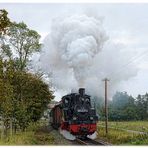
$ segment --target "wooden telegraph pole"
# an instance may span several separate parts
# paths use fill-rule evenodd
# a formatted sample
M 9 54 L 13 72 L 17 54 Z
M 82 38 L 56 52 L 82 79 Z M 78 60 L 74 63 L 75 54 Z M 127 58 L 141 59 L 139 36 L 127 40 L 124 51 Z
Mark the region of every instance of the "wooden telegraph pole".
M 106 78 L 102 80 L 105 82 L 105 119 L 107 120 L 105 120 L 106 134 L 108 134 L 108 106 L 107 93 L 107 82 L 110 80 Z

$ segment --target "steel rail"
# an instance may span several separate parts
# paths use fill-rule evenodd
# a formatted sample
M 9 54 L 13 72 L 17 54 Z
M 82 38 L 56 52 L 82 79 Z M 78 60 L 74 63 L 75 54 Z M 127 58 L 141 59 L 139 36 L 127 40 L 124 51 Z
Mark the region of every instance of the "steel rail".
M 85 140 L 78 138 L 77 137 L 76 142 L 77 142 L 82 145 L 111 145 L 111 144 L 106 142 L 102 140 L 93 140 L 89 138 L 83 139 Z

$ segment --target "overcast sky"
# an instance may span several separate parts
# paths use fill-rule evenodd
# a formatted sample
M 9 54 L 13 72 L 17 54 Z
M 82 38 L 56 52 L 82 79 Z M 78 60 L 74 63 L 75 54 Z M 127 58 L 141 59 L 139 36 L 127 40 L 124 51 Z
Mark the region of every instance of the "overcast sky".
M 51 3 L 45 4 L 16 4 L 18 3 L 8 4 L 0 3 L 0 9 L 6 9 L 9 13 L 9 17 L 14 21 L 19 22 L 23 21 L 31 28 L 37 31 L 41 34 L 43 40 L 46 35 L 50 32 L 51 21 L 54 17 L 66 14 L 66 13 L 71 14 L 76 14 L 84 12 L 89 13 L 96 14 L 102 17 L 103 21 L 103 25 L 106 32 L 111 40 L 115 42 L 121 43 L 126 48 L 132 51 L 133 55 L 131 59 L 137 56 L 133 63 L 137 64 L 139 68 L 138 74 L 134 77 L 125 82 L 121 83 L 121 87 L 118 88 L 118 90 L 125 91 L 135 96 L 139 93 L 143 94 L 148 91 L 148 48 L 147 50 L 148 44 L 148 4 L 49 4 Z M 121 65 L 121 70 L 125 70 L 129 70 L 126 67 L 123 69 L 122 68 L 123 65 Z M 130 61 L 127 61 L 127 65 L 128 63 Z

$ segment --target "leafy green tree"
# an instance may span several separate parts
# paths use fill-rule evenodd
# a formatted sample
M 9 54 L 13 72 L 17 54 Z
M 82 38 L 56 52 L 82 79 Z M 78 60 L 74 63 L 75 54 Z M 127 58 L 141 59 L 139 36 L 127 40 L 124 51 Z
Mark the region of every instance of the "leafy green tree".
M 138 95 L 136 99 L 136 105 L 138 109 L 137 115 L 138 113 L 138 119 L 143 120 L 144 118 L 144 108 L 143 103 L 144 105 L 144 100 L 142 95 Z
M 7 121 L 13 118 L 18 125 L 20 129 L 24 130 L 30 122 L 35 122 L 40 119 L 47 105 L 50 101 L 54 97 L 48 86 L 42 79 L 42 78 L 34 74 L 27 72 L 27 65 L 33 53 L 40 51 L 41 44 L 39 43 L 40 35 L 36 31 L 29 29 L 25 23 L 19 23 L 11 22 L 7 16 L 8 12 L 4 10 L 0 10 L 0 114 L 5 120 L 6 126 L 9 125 Z
M 136 99 L 136 103 L 137 111 L 138 119 L 140 120 L 144 120 L 148 119 L 148 94 L 147 93 L 144 95 L 138 95 L 138 97 Z
M 129 97 L 127 93 L 128 92 L 115 92 L 117 93 L 113 96 L 112 103 L 113 107 L 116 108 L 121 108 L 119 109 L 124 108 L 124 106 L 128 103 Z
M 123 110 L 123 115 L 124 113 L 125 120 L 137 120 L 138 118 L 137 112 L 137 108 L 135 103 L 135 99 L 131 96 L 129 96 L 128 101 Z
M 2 51 L 4 42 L 4 37 L 7 33 L 8 29 L 11 24 L 10 19 L 7 17 L 8 13 L 6 10 L 2 9 L 0 11 L 0 54 L 1 52 L 0 57 L 2 57 L 2 55 L 1 54 L 3 53 L 3 49 Z M 7 50 L 8 49 L 6 46 L 4 50 Z
M 35 31 L 28 28 L 26 24 L 22 22 L 20 23 L 13 22 L 9 28 L 8 30 L 7 37 L 6 35 L 3 39 L 2 50 L 3 48 L 3 54 L 11 59 L 15 60 L 16 62 L 17 69 L 22 71 L 25 70 L 26 67 L 28 62 L 29 62 L 29 59 L 33 53 L 40 51 L 41 44 L 39 43 L 40 35 Z
M 13 115 L 13 99 L 14 97 L 13 92 L 13 88 L 10 83 L 9 80 L 8 80 L 5 72 L 6 66 L 5 62 L 1 59 L 0 60 L 0 115 L 4 123 L 5 130 L 4 130 L 7 135 L 7 131 L 9 128 L 9 122 Z
M 109 112 L 108 110 L 109 115 L 108 116 L 109 120 L 114 121 L 121 121 L 138 120 L 148 120 L 148 93 L 147 93 L 144 95 L 138 95 L 136 99 L 131 96 L 130 96 L 125 92 L 117 92 L 113 97 L 113 98 L 108 104 Z M 102 104 L 103 105 L 98 105 L 99 115 L 101 116 L 101 120 L 104 120 L 105 115 L 104 114 L 104 105 Z
M 43 113 L 51 99 L 53 99 L 52 90 L 51 92 L 47 84 L 39 77 L 33 74 L 24 71 L 19 71 L 14 67 L 15 63 L 13 60 L 5 61 L 1 59 L 0 62 L 0 111 L 1 115 L 5 120 L 5 127 L 9 126 L 8 118 L 9 120 L 13 118 L 19 127 L 19 128 L 23 130 L 28 126 L 30 122 L 35 122 L 40 119 Z
M 7 17 L 8 13 L 6 10 L 2 9 L 0 11 L 0 37 L 2 34 L 6 34 L 6 32 L 8 28 L 11 23 L 9 18 Z
M 7 118 L 12 116 L 12 105 L 13 95 L 13 91 L 12 86 L 8 83 L 10 82 L 6 82 L 2 79 L 0 79 L 0 106 L 1 114 L 3 118 Z
M 145 96 L 145 101 L 144 105 L 145 111 L 145 119 L 148 120 L 148 93 L 146 93 Z
M 137 120 L 138 118 L 137 112 L 137 108 L 135 103 L 135 99 L 131 96 L 130 96 L 125 92 L 117 92 L 113 97 L 113 99 L 110 106 L 109 115 L 109 119 L 112 120 Z
M 42 79 L 30 73 L 23 72 L 17 71 L 15 74 L 12 84 L 14 88 L 15 95 L 16 101 L 15 99 L 16 105 L 15 103 L 16 107 L 15 116 L 18 122 L 18 123 L 22 129 L 23 130 L 27 127 L 30 122 L 35 122 L 40 119 L 43 113 L 46 108 L 48 103 L 53 99 L 52 91 L 50 91 L 48 86 L 44 81 L 43 83 Z M 17 83 L 16 81 L 17 79 Z

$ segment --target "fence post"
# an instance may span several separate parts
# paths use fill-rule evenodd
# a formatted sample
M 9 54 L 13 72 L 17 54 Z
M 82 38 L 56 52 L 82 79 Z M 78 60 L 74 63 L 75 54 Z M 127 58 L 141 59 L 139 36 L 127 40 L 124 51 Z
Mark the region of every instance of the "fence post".
M 11 117 L 10 119 L 10 136 L 14 135 L 13 134 L 13 122 Z
M 1 138 L 3 141 L 4 135 L 4 122 L 2 117 L 1 120 L 1 129 L 2 127 L 1 132 Z

